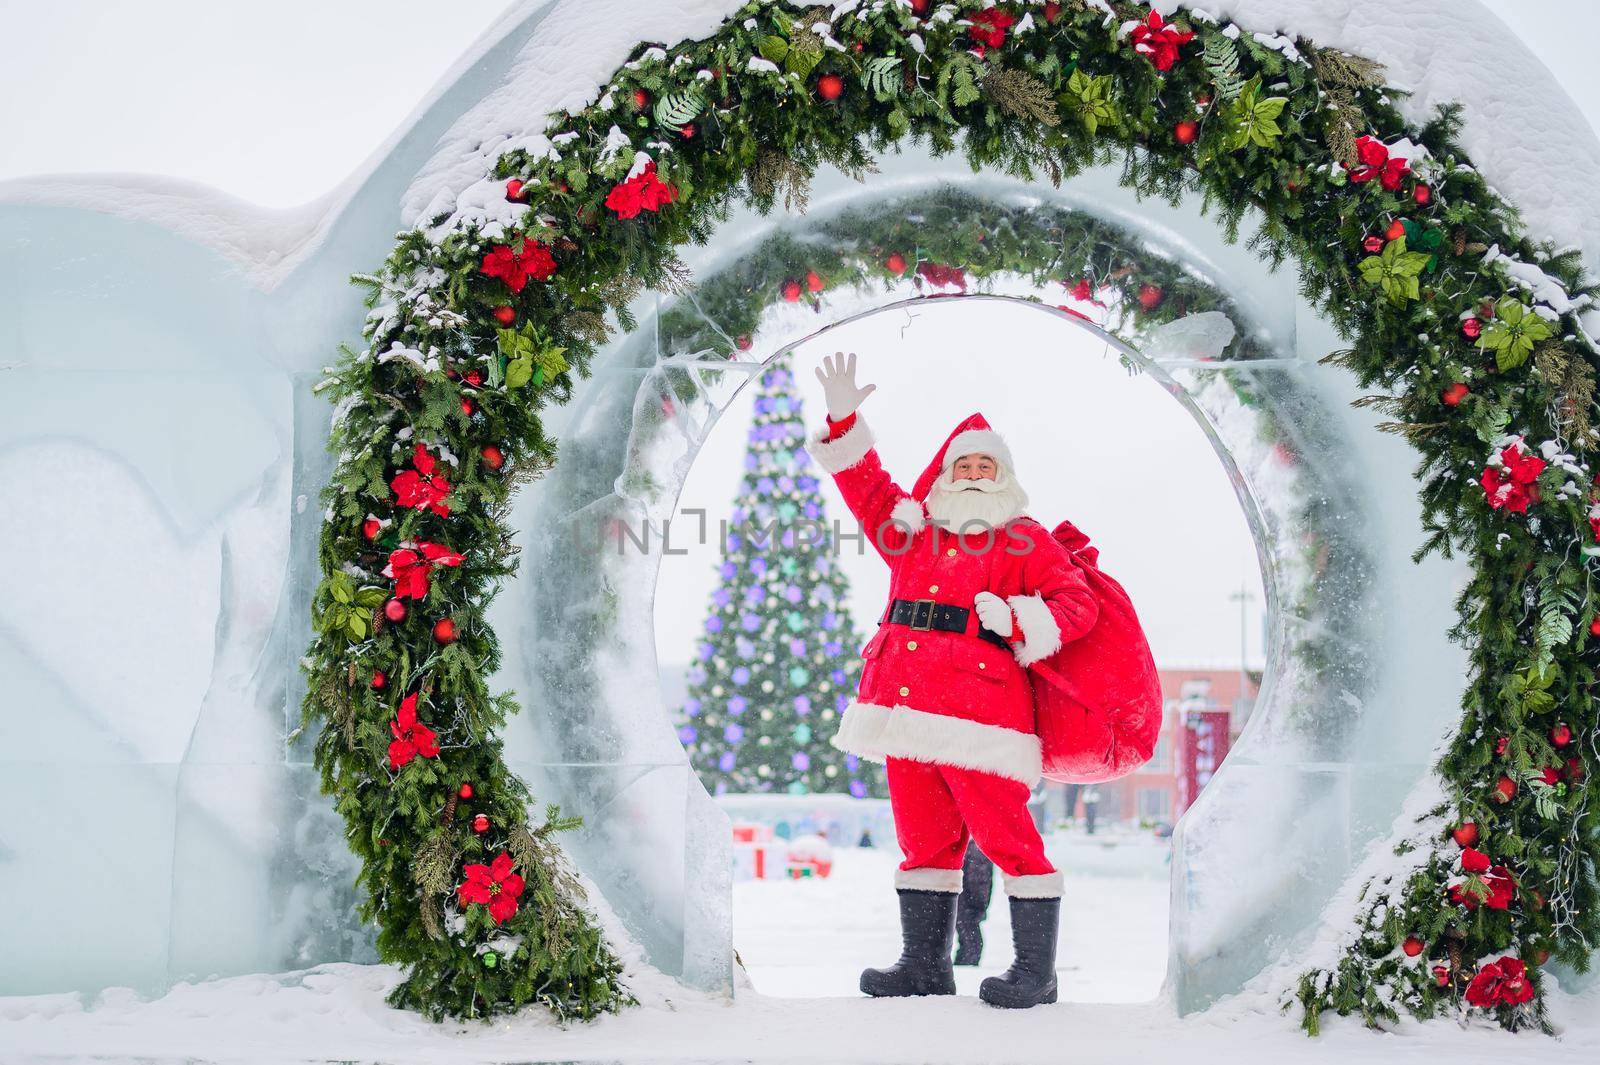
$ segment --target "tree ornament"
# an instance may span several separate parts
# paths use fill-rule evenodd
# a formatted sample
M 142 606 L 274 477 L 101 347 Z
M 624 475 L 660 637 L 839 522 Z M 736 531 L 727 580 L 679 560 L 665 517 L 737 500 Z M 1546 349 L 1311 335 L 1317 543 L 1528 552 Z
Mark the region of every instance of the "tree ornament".
M 1592 620 L 1589 629 L 1590 633 L 1595 636 L 1600 637 L 1600 616 L 1598 616 Z
M 1180 144 L 1189 145 L 1196 139 L 1198 132 L 1198 123 L 1191 120 L 1184 120 L 1177 123 L 1174 129 L 1175 138 Z
M 753 344 L 752 338 L 747 334 L 741 334 L 734 342 L 739 351 L 746 351 L 750 350 Z
M 1508 748 L 1510 740 L 1509 736 L 1502 735 L 1497 738 L 1495 749 L 1496 756 L 1503 756 Z
M 832 101 L 838 99 L 843 92 L 844 84 L 841 78 L 834 74 L 826 74 L 819 79 L 817 85 L 817 93 L 823 100 Z
M 494 308 L 493 313 L 496 322 L 503 327 L 512 327 L 516 321 L 516 312 L 513 306 L 507 305 L 499 305 Z
M 1430 203 L 1432 198 L 1432 190 L 1427 184 L 1419 183 L 1413 188 L 1413 198 L 1416 203 L 1420 205 L 1426 205 Z
M 475 405 L 470 398 L 463 397 L 460 402 L 460 407 L 462 411 L 466 416 L 471 417 L 474 413 L 476 409 Z
M 1056 0 L 1047 0 L 1043 5 L 1043 15 L 1047 24 L 1053 24 L 1059 16 L 1062 5 Z
M 643 89 L 635 89 L 633 95 L 635 105 L 638 109 L 642 110 L 648 107 L 651 101 L 649 94 Z
M 554 274 L 557 267 L 548 246 L 536 240 L 524 240 L 521 254 L 517 252 L 509 245 L 494 245 L 481 261 L 479 269 L 485 276 L 501 279 L 513 293 L 520 293 L 530 278 L 537 281 L 544 281 Z
M 370 685 L 372 689 L 380 691 L 386 688 L 388 683 L 388 679 L 386 673 L 381 670 L 375 670 L 372 675 Z
M 403 601 L 398 598 L 391 598 L 385 603 L 384 610 L 385 617 L 390 621 L 396 623 L 404 621 L 408 613 L 407 608 Z
M 1405 237 L 1405 229 L 1403 220 L 1394 219 L 1386 231 L 1385 236 L 1387 240 L 1391 241 Z
M 1409 957 L 1416 957 L 1420 955 L 1425 948 L 1424 941 L 1415 936 L 1408 936 L 1404 941 L 1402 947 L 1403 952 Z
M 505 199 L 512 202 L 522 201 L 525 188 L 525 183 L 520 179 L 513 178 L 506 183 L 505 190 Z
M 799 281 L 793 279 L 789 279 L 784 282 L 781 289 L 783 299 L 788 302 L 798 302 L 801 295 L 801 287 Z
M 681 136 L 686 139 L 691 139 L 695 136 L 696 130 L 694 123 L 685 123 L 679 131 Z
M 920 16 L 926 14 L 929 6 L 930 0 L 910 0 L 910 5 L 913 13 Z
M 908 268 L 908 265 L 903 255 L 898 252 L 894 252 L 886 259 L 885 264 L 886 269 L 897 276 L 903 275 Z
M 1510 801 L 1517 794 L 1517 785 L 1514 779 L 1507 775 L 1501 775 L 1497 781 L 1492 796 L 1495 802 L 1502 803 Z
M 450 508 L 444 501 L 452 488 L 438 468 L 438 460 L 419 442 L 415 447 L 412 458 L 413 468 L 400 471 L 389 483 L 400 506 L 430 511 L 441 517 L 449 517 Z M 462 399 L 462 410 L 471 415 L 470 400 Z
M 805 278 L 806 286 L 809 292 L 816 293 L 822 291 L 826 286 L 822 278 L 814 271 L 808 271 Z
M 1441 391 L 1441 400 L 1446 406 L 1455 407 L 1470 393 L 1470 389 L 1466 384 L 1456 381 Z
M 500 470 L 504 463 L 504 456 L 500 449 L 492 445 L 484 447 L 481 452 L 481 456 L 486 465 L 493 470 Z
M 1168 71 L 1180 57 L 1180 47 L 1194 38 L 1195 32 L 1177 30 L 1175 26 L 1165 22 L 1158 12 L 1151 10 L 1145 22 L 1134 26 L 1129 38 L 1136 52 L 1150 60 L 1160 72 Z
M 403 699 L 394 718 L 389 724 L 393 738 L 387 749 L 391 768 L 398 771 L 419 755 L 424 758 L 436 758 L 440 751 L 435 731 L 419 721 L 417 709 L 418 693 L 412 693 Z
M 458 789 L 458 795 L 461 800 L 470 800 L 474 795 L 474 790 L 472 785 L 468 782 L 463 782 Z
M 378 518 L 370 517 L 363 521 L 362 528 L 362 533 L 365 539 L 369 541 L 375 541 L 380 534 L 382 527 L 382 523 Z
M 1450 986 L 1451 980 L 1451 974 L 1448 966 L 1442 964 L 1433 966 L 1432 971 L 1438 986 L 1442 988 Z
M 395 599 L 421 599 L 429 593 L 431 570 L 436 566 L 459 567 L 465 557 L 443 545 L 427 541 L 418 541 L 415 545 L 401 548 L 390 553 L 389 562 L 382 572 L 384 576 L 395 579 Z
M 472 370 L 467 373 L 464 379 L 467 384 L 475 388 L 481 386 L 483 382 L 483 377 L 480 371 Z
M 1146 311 L 1153 311 L 1162 301 L 1165 293 L 1161 287 L 1153 284 L 1143 284 L 1140 289 L 1137 298 L 1140 305 Z
M 479 813 L 474 816 L 472 822 L 472 828 L 475 833 L 480 835 L 487 832 L 490 827 L 490 821 L 489 816 L 483 813 Z
M 441 645 L 447 645 L 456 641 L 457 633 L 454 621 L 448 617 L 435 622 L 432 632 L 434 640 Z
M 1367 253 L 1376 254 L 1382 251 L 1385 243 L 1385 238 L 1377 235 L 1369 235 L 1363 239 L 1363 248 Z
M 1475 340 L 1481 335 L 1482 327 L 1481 321 L 1476 317 L 1468 317 L 1462 320 L 1460 328 L 1462 333 L 1466 338 Z
M 1559 723 L 1550 730 L 1550 740 L 1555 747 L 1560 748 L 1568 746 L 1572 741 L 1572 731 L 1566 723 Z
M 657 173 L 657 163 L 652 159 L 636 174 L 613 187 L 604 201 L 604 205 L 616 212 L 619 218 L 632 219 L 644 211 L 659 212 L 662 207 L 677 200 L 678 190 L 675 185 L 661 181 Z
M 1464 848 L 1475 846 L 1480 837 L 1478 826 L 1474 821 L 1465 821 L 1453 831 L 1452 836 L 1456 843 Z
M 1002 47 L 1005 41 L 1007 29 L 1016 22 L 1015 16 L 996 7 L 991 7 L 973 13 L 969 16 L 971 23 L 967 32 L 979 43 L 974 47 L 981 59 L 985 47 L 998 48 Z
M 509 853 L 501 852 L 490 864 L 472 863 L 466 865 L 463 870 L 465 881 L 457 889 L 458 901 L 463 905 L 477 904 L 486 906 L 495 924 L 499 925 L 514 915 L 525 886 L 523 878 L 513 871 L 513 861 Z
M 491 950 L 483 953 L 482 958 L 482 962 L 485 968 L 490 969 L 495 969 L 499 961 L 495 952 Z

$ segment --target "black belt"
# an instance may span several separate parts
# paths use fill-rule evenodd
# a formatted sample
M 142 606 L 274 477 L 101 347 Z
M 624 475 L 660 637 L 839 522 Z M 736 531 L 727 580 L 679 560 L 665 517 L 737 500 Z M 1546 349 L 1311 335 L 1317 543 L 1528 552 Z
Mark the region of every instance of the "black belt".
M 933 630 L 966 633 L 971 609 L 938 602 L 930 599 L 917 600 L 893 599 L 883 620 L 890 623 L 905 625 L 914 630 Z M 974 635 L 1009 651 L 1011 646 L 1005 637 L 980 625 Z

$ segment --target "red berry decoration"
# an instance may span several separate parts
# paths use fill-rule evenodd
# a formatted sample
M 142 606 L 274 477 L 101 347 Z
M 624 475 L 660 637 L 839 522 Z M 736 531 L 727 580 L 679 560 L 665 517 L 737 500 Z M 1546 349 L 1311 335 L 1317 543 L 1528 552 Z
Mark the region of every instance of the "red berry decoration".
M 460 404 L 462 412 L 469 417 L 473 415 L 476 409 L 475 405 L 471 399 L 463 397 Z
M 1475 317 L 1469 317 L 1462 320 L 1461 327 L 1462 334 L 1469 339 L 1476 339 L 1481 335 L 1482 327 L 1481 321 Z
M 1391 241 L 1404 236 L 1405 232 L 1404 226 L 1401 220 L 1396 219 L 1390 225 L 1385 234 L 1386 238 Z
M 795 280 L 791 279 L 784 282 L 781 289 L 781 293 L 784 299 L 789 302 L 796 302 L 800 299 L 801 291 L 800 283 Z
M 458 795 L 460 799 L 469 800 L 474 796 L 474 790 L 471 784 L 467 782 L 463 782 L 458 790 Z
M 690 139 L 694 137 L 696 130 L 693 123 L 686 123 L 680 130 L 680 135 L 686 139 Z
M 1420 205 L 1428 205 L 1431 201 L 1432 195 L 1432 191 L 1429 185 L 1418 183 L 1413 190 L 1413 198 L 1416 203 Z
M 381 532 L 382 524 L 380 520 L 376 518 L 366 518 L 362 525 L 362 533 L 365 539 L 371 541 L 376 539 Z
M 822 99 L 830 101 L 838 99 L 843 91 L 844 85 L 842 80 L 838 75 L 828 74 L 821 77 L 817 84 L 817 92 Z
M 1180 144 L 1189 145 L 1196 139 L 1198 131 L 1198 124 L 1190 119 L 1178 122 L 1174 129 L 1175 138 Z
M 1517 785 L 1514 779 L 1506 775 L 1502 775 L 1497 781 L 1493 795 L 1496 802 L 1507 802 L 1514 798 L 1517 792 Z
M 508 201 L 517 202 L 522 200 L 525 187 L 525 183 L 520 179 L 513 178 L 507 182 L 505 190 L 505 197 Z
M 483 379 L 481 372 L 474 370 L 466 374 L 464 379 L 469 386 L 476 387 L 481 386 Z
M 435 623 L 433 627 L 433 637 L 436 642 L 442 645 L 447 645 L 456 641 L 457 635 L 455 624 L 451 618 L 444 618 Z
M 736 338 L 736 347 L 742 351 L 748 351 L 753 345 L 753 339 L 747 334 L 743 334 Z
M 889 271 L 897 276 L 904 274 L 907 268 L 907 263 L 903 255 L 897 252 L 890 255 L 885 262 L 885 266 Z
M 504 465 L 504 456 L 498 447 L 491 445 L 483 448 L 481 454 L 485 463 L 490 469 L 499 470 Z
M 407 608 L 403 601 L 397 598 L 392 598 L 384 605 L 384 614 L 389 621 L 397 623 L 404 621 L 407 615 Z
M 474 816 L 472 822 L 472 828 L 475 833 L 480 834 L 487 832 L 490 826 L 490 820 L 486 814 L 479 813 Z
M 388 679 L 384 671 L 380 670 L 376 670 L 373 674 L 370 683 L 373 690 L 382 690 L 387 687 Z
M 1138 301 L 1144 310 L 1151 311 L 1161 303 L 1164 297 L 1164 292 L 1159 286 L 1151 284 L 1144 284 L 1138 292 Z
M 1590 634 L 1595 636 L 1600 637 L 1600 616 L 1597 616 L 1591 623 L 1589 627 Z
M 1439 987 L 1447 987 L 1450 983 L 1450 970 L 1448 966 L 1442 965 L 1435 965 L 1432 970 Z
M 641 110 L 650 105 L 650 96 L 644 89 L 636 89 L 633 94 L 635 105 Z
M 1568 746 L 1572 740 L 1572 731 L 1566 723 L 1559 723 L 1550 730 L 1550 740 L 1555 747 L 1560 748 Z
M 516 312 L 514 308 L 508 305 L 501 305 L 493 308 L 493 315 L 498 324 L 504 327 L 510 327 L 516 322 Z
M 808 271 L 805 280 L 807 289 L 813 293 L 822 291 L 826 286 L 822 278 L 814 271 Z
M 1385 243 L 1385 239 L 1377 235 L 1370 235 L 1363 239 L 1363 247 L 1366 252 L 1376 254 L 1382 251 Z
M 1456 843 L 1464 848 L 1474 846 L 1480 838 L 1479 829 L 1475 822 L 1467 821 L 1458 826 L 1453 832 L 1452 836 Z
M 1423 952 L 1425 945 L 1421 939 L 1415 936 L 1409 936 L 1404 941 L 1402 947 L 1403 952 L 1409 957 L 1417 957 Z
M 1567 773 L 1569 780 L 1575 783 L 1582 781 L 1585 777 L 1586 773 L 1582 760 L 1577 756 L 1567 758 Z
M 1455 382 L 1443 389 L 1441 393 L 1441 400 L 1447 406 L 1456 408 L 1471 390 L 1465 383 Z

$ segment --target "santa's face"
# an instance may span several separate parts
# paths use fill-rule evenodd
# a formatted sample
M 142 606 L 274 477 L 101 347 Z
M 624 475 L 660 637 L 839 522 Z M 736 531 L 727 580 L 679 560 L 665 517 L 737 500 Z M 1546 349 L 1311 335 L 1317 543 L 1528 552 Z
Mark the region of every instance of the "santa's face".
M 948 474 L 935 480 L 926 502 L 929 514 L 934 520 L 943 522 L 950 530 L 972 534 L 982 529 L 998 527 L 1024 512 L 1028 498 L 1008 469 L 1002 468 L 991 455 L 976 453 L 960 457 L 951 464 Z
M 998 471 L 998 464 L 994 458 L 986 454 L 978 453 L 960 457 L 952 466 L 951 475 L 952 480 L 963 480 L 994 479 Z

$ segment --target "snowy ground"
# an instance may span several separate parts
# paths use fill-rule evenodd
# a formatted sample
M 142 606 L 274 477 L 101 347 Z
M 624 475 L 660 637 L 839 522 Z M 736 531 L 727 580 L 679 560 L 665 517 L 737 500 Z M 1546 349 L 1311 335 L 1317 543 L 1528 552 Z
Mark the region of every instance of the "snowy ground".
M 859 996 L 857 981 L 863 967 L 887 965 L 898 957 L 901 946 L 893 872 L 900 855 L 893 849 L 840 849 L 828 879 L 794 881 L 756 880 L 737 882 L 734 891 L 734 945 L 757 991 L 773 996 Z M 1059 833 L 1048 840 L 1052 859 L 1066 874 L 1058 968 L 1062 999 L 1077 1002 L 1145 1002 L 1157 997 L 1166 968 L 1168 900 L 1167 844 L 1148 835 Z M 985 948 L 982 967 L 957 969 L 958 988 L 962 995 L 975 995 L 981 978 L 1005 970 L 1012 958 L 1008 908 L 997 873 L 988 918 L 984 924 Z
M 1317 1040 L 1308 1039 L 1266 1002 L 1237 1000 L 1183 1020 L 1156 997 L 1165 967 L 1165 846 L 1146 837 L 1057 835 L 1049 842 L 1054 859 L 1068 872 L 1060 964 L 1063 1002 L 1022 1012 L 994 1011 L 972 996 L 979 979 L 1010 962 L 1005 902 L 998 886 L 985 929 L 989 943 L 983 969 L 962 971 L 957 999 L 869 1000 L 854 994 L 860 967 L 890 961 L 899 952 L 891 878 L 894 851 L 841 851 L 827 881 L 744 882 L 735 887 L 735 936 L 752 981 L 731 1000 L 689 992 L 645 968 L 633 980 L 642 1007 L 594 1023 L 559 1029 L 534 1012 L 480 1026 L 435 1025 L 382 1003 L 399 976 L 392 967 L 334 964 L 286 974 L 249 976 L 182 985 L 151 1001 L 129 991 L 0 998 L 0 1062 L 105 1060 L 262 1062 L 311 1061 L 456 1062 L 734 1062 L 1070 1063 L 1348 1065 L 1449 1061 L 1452 1065 L 1590 1062 L 1600 1059 L 1600 988 L 1581 997 L 1552 994 L 1552 1014 L 1563 1033 L 1558 1039 L 1436 1022 L 1382 1035 L 1339 1021 Z

